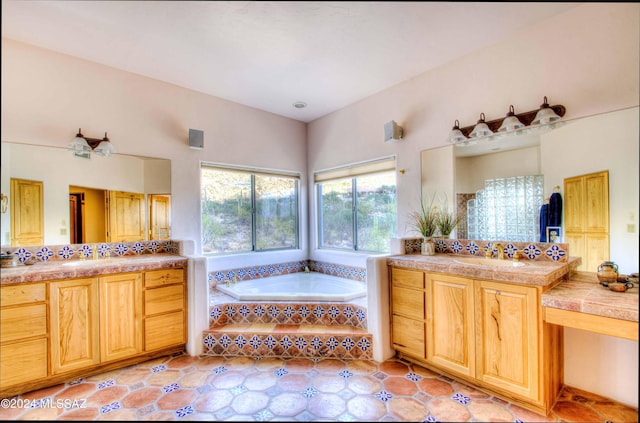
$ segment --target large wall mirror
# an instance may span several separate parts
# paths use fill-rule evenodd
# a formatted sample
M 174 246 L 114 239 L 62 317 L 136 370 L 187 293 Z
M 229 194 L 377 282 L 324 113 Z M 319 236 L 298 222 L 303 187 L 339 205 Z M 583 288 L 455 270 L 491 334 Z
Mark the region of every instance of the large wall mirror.
M 431 198 L 437 193 L 445 194 L 450 208 L 467 214 L 466 205 L 479 192 L 483 192 L 486 181 L 541 175 L 543 179 L 543 188 L 537 200 L 544 202 L 555 190 L 564 196 L 565 179 L 601 172 L 608 173 L 608 211 L 609 231 L 608 236 L 609 258 L 630 272 L 638 271 L 638 147 L 640 135 L 638 106 L 627 109 L 565 121 L 553 129 L 533 135 L 519 136 L 507 139 L 486 140 L 467 146 L 450 145 L 423 151 L 421 155 L 421 189 L 423 198 Z M 583 251 L 571 239 L 563 236 L 560 241 L 569 243 L 569 255 L 588 255 L 589 251 Z M 519 233 L 501 241 L 539 241 L 536 234 L 529 234 L 530 238 L 522 239 Z M 464 223 L 458 230 L 457 238 L 466 238 L 469 228 Z M 591 262 L 580 270 L 595 271 Z M 513 223 L 514 215 L 507 213 L 505 218 Z M 540 224 L 537 219 L 532 225 Z
M 1 186 L 3 197 L 2 220 L 2 246 L 59 245 L 82 243 L 134 241 L 152 239 L 166 239 L 170 238 L 171 160 L 118 154 L 106 158 L 93 155 L 89 159 L 76 157 L 66 148 L 4 142 L 1 145 Z

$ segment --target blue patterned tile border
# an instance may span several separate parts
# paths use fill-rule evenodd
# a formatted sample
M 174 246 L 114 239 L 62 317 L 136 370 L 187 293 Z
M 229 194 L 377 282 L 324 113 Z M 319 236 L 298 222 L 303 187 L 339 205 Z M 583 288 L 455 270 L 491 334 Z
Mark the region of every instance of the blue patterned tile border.
M 232 323 L 270 323 L 294 325 L 304 324 L 325 325 L 338 325 L 351 326 L 363 329 L 367 329 L 367 312 L 365 308 L 353 304 L 335 303 L 324 303 L 320 304 L 310 303 L 288 304 L 275 304 L 242 302 L 244 303 L 229 303 L 212 306 L 209 313 L 209 323 L 211 328 Z
M 292 334 L 275 333 L 269 334 L 260 333 L 236 332 L 230 331 L 221 332 L 204 331 L 203 335 L 204 355 L 225 356 L 244 356 L 263 357 L 267 356 L 290 357 L 333 357 L 343 359 L 359 359 L 368 360 L 372 359 L 372 334 L 340 334 L 322 333 L 312 334 L 308 333 Z M 282 369 L 277 369 L 273 371 L 278 377 L 283 375 Z
M 207 278 L 211 288 L 224 281 L 235 279 L 239 281 L 257 279 L 292 273 L 303 272 L 307 267 L 312 271 L 362 282 L 366 281 L 366 268 L 327 263 L 310 260 L 304 260 L 302 261 L 255 266 L 232 269 L 218 270 L 209 272 Z
M 517 242 L 505 241 L 491 241 L 456 239 L 440 239 L 436 238 L 435 240 L 437 253 L 464 255 L 471 256 L 484 256 L 486 248 L 490 248 L 495 255 L 496 251 L 495 244 L 499 243 L 503 245 L 505 254 L 508 258 L 512 258 L 514 253 L 518 250 L 524 254 L 527 259 L 534 260 L 561 262 L 568 262 L 568 244 L 564 243 Z M 403 239 L 406 254 L 420 254 L 421 248 L 422 238 L 409 238 Z
M 62 245 L 51 245 L 16 247 L 2 247 L 3 252 L 9 251 L 16 256 L 18 262 L 23 263 L 30 258 L 43 262 L 49 262 L 65 260 L 76 260 L 82 258 L 92 258 L 95 249 L 97 255 L 102 259 L 108 255 L 112 257 L 120 257 L 167 253 L 174 254 L 179 254 L 180 248 L 180 241 L 167 240 L 165 241 L 154 241 L 148 241 L 105 243 L 70 244 Z

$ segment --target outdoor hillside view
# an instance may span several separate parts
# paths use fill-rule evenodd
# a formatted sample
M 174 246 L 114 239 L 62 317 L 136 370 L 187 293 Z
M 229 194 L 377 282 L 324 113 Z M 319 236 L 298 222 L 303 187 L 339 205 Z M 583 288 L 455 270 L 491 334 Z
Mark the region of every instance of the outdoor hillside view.
M 389 252 L 389 239 L 395 236 L 396 228 L 396 198 L 395 175 L 393 171 L 384 173 L 360 176 L 352 178 L 326 182 L 318 185 L 320 247 L 331 248 L 351 249 L 376 252 Z
M 298 247 L 298 178 L 255 174 L 230 170 L 224 170 L 202 167 L 202 244 L 204 253 L 229 253 Z M 255 203 L 255 214 L 252 212 Z
M 231 253 L 298 248 L 299 239 L 298 232 L 298 179 L 286 176 L 261 174 L 203 166 L 201 175 L 202 233 L 202 253 Z M 389 238 L 395 236 L 396 220 L 396 193 L 394 172 L 383 173 L 325 182 L 318 185 L 319 210 L 318 217 L 320 247 L 378 252 L 389 252 Z

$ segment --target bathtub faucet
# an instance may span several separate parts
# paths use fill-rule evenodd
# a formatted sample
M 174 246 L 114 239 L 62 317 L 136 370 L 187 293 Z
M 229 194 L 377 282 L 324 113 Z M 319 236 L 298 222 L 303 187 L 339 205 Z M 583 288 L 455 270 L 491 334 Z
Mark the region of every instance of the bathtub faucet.
M 231 279 L 227 279 L 225 282 L 226 286 L 229 287 L 232 285 L 230 284 L 235 284 L 237 282 L 237 278 L 235 276 Z

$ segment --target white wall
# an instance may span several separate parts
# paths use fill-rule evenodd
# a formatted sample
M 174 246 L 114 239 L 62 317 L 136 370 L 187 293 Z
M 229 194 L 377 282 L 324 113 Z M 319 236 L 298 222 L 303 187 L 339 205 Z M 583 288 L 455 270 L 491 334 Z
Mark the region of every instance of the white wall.
M 404 169 L 406 173 L 397 175 L 398 203 L 398 237 L 406 236 L 406 222 L 421 188 L 420 151 L 446 145 L 446 138 L 456 118 L 464 127 L 475 123 L 482 111 L 489 120 L 503 117 L 512 103 L 518 111 L 536 110 L 546 95 L 551 104 L 563 104 L 567 110 L 565 117 L 569 119 L 637 106 L 639 102 L 640 30 L 640 4 L 593 3 L 581 6 L 517 33 L 508 39 L 409 80 L 308 124 L 308 169 L 310 173 L 320 169 L 392 154 L 397 154 L 398 169 Z M 638 401 L 638 381 L 605 372 L 585 371 L 584 363 L 589 363 L 587 369 L 600 368 L 614 356 L 624 356 L 628 374 L 638 374 L 637 343 L 622 343 L 614 350 L 608 344 L 601 350 L 582 349 L 580 366 L 573 360 L 565 360 L 565 383 L 605 395 L 637 407 Z M 383 143 L 383 124 L 392 119 L 404 128 L 404 138 L 398 143 Z M 582 338 L 582 334 L 573 334 L 566 339 L 566 349 L 571 350 Z M 637 161 L 637 138 L 622 149 L 636 152 L 629 155 Z M 321 253 L 311 247 L 311 258 L 320 257 Z M 311 208 L 310 221 L 316 221 L 315 210 Z M 637 258 L 637 244 L 630 243 L 631 251 L 635 248 Z M 610 181 L 611 186 L 626 182 Z
M 2 116 L 1 121 L 2 141 L 64 147 L 71 141 L 80 126 L 87 137 L 100 137 L 106 130 L 118 153 L 160 158 L 171 159 L 172 229 L 173 238 L 194 240 L 196 251 L 200 251 L 200 161 L 206 161 L 300 172 L 303 176 L 301 198 L 306 199 L 306 125 L 300 122 L 155 80 L 2 38 Z M 204 150 L 195 150 L 188 147 L 188 128 L 204 130 Z M 306 232 L 301 244 L 306 247 Z M 292 260 L 301 254 L 295 251 Z M 306 210 L 306 201 L 300 206 Z

